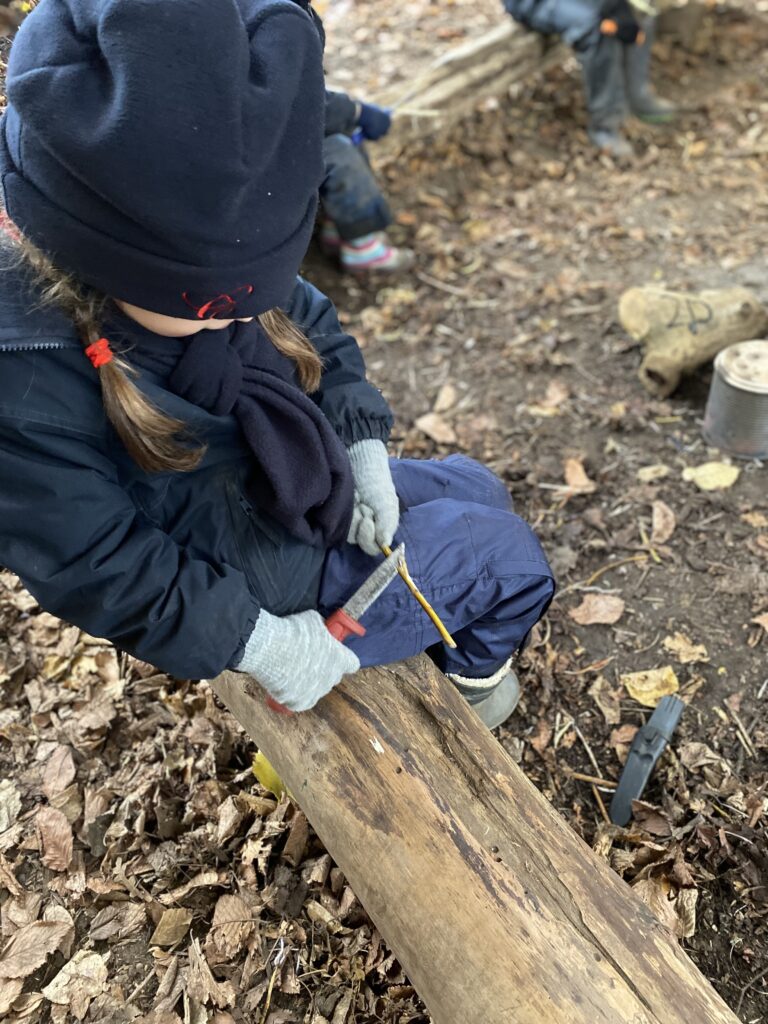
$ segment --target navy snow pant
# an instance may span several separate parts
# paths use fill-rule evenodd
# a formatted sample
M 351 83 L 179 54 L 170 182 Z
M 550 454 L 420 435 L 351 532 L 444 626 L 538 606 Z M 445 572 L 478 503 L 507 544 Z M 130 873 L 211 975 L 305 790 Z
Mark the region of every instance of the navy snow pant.
M 350 241 L 373 232 L 385 230 L 392 221 L 391 212 L 372 172 L 362 145 L 357 145 L 345 134 L 335 134 L 325 137 L 324 144 L 325 178 L 320 188 L 320 198 L 325 215 L 334 222 L 343 241 Z
M 364 666 L 391 663 L 427 650 L 442 670 L 473 678 L 484 678 L 497 671 L 522 644 L 553 598 L 555 586 L 549 565 L 532 528 L 511 511 L 511 499 L 502 482 L 491 471 L 464 456 L 453 455 L 442 461 L 391 460 L 392 474 L 403 512 L 395 543 L 405 542 L 408 570 L 457 643 L 456 651 L 443 644 L 435 627 L 399 578 L 394 580 L 360 620 L 368 633 L 346 641 Z M 346 544 L 327 552 L 320 587 L 319 610 L 325 617 L 343 604 L 368 576 L 378 562 L 357 547 Z

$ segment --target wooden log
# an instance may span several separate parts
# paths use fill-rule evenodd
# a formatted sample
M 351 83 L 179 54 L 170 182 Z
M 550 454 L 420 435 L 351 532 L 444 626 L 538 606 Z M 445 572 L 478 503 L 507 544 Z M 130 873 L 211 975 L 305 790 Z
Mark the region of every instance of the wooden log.
M 639 370 L 639 378 L 650 393 L 661 398 L 668 397 L 679 385 L 683 375 L 710 361 L 727 346 L 743 341 L 762 338 L 768 328 L 768 311 L 753 293 L 742 287 L 708 290 L 696 293 L 673 292 L 653 285 L 630 288 L 622 294 L 619 304 L 619 319 L 625 330 L 645 347 L 645 354 Z
M 213 688 L 274 765 L 406 971 L 437 1024 L 738 1024 L 737 1020 L 656 917 L 560 817 L 427 658 L 364 671 L 326 697 L 313 711 L 288 718 L 270 712 L 257 685 L 228 672 L 214 680 Z
M 502 96 L 510 87 L 564 58 L 567 50 L 550 39 L 528 31 L 505 16 L 498 26 L 486 33 L 448 51 L 411 80 L 406 88 L 401 85 L 378 98 L 385 105 L 400 105 L 392 135 L 398 143 L 459 121 L 489 98 Z

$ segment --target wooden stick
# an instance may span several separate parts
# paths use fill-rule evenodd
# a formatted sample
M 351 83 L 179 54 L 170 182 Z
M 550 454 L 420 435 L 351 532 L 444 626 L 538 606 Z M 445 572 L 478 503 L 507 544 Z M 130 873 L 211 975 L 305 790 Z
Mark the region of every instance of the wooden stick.
M 457 644 L 445 627 L 437 614 L 418 588 L 409 573 L 404 558 L 398 568 L 398 573 L 404 581 L 412 594 L 424 610 L 435 626 L 446 644 L 453 649 L 457 649 Z M 382 545 L 381 550 L 388 558 L 393 550 L 387 545 Z
M 570 778 L 580 781 L 586 782 L 595 785 L 603 786 L 612 789 L 616 789 L 618 785 L 616 781 L 573 771 L 568 773 Z
M 591 787 L 593 794 L 602 815 L 606 823 L 611 824 L 611 820 L 608 813 L 604 802 L 596 786 L 593 784 Z

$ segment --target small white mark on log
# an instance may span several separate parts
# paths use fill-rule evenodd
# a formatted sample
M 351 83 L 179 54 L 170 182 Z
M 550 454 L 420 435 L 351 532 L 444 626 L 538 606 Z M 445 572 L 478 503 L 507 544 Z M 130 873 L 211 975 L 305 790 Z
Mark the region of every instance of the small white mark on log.
M 376 752 L 380 754 L 384 753 L 384 749 L 380 742 L 377 738 L 375 738 L 370 740 L 371 744 Z

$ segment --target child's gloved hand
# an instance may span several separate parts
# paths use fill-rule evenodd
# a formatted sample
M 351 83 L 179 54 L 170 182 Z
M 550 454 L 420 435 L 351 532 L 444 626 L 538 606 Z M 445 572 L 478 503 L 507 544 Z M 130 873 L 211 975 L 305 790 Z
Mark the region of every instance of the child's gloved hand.
M 358 120 L 358 124 L 363 134 L 364 138 L 370 141 L 375 141 L 386 135 L 390 130 L 392 119 L 391 112 L 387 109 L 374 104 L 362 103 Z
M 601 24 L 601 32 L 616 38 L 625 45 L 637 44 L 641 46 L 645 39 L 645 35 L 628 0 L 607 0 L 603 3 L 601 11 L 603 20 Z
M 348 536 L 348 542 L 357 545 L 368 554 L 374 556 L 379 554 L 382 545 L 391 546 L 399 521 L 399 502 L 391 475 L 388 454 L 384 443 L 374 438 L 355 442 L 348 450 L 355 486 L 355 504 L 352 522 Z
M 286 616 L 275 616 L 262 609 L 236 671 L 252 674 L 262 687 L 278 702 L 293 711 L 299 712 L 310 709 L 348 674 L 356 672 L 361 664 L 355 654 L 332 636 L 319 613 L 311 610 Z

